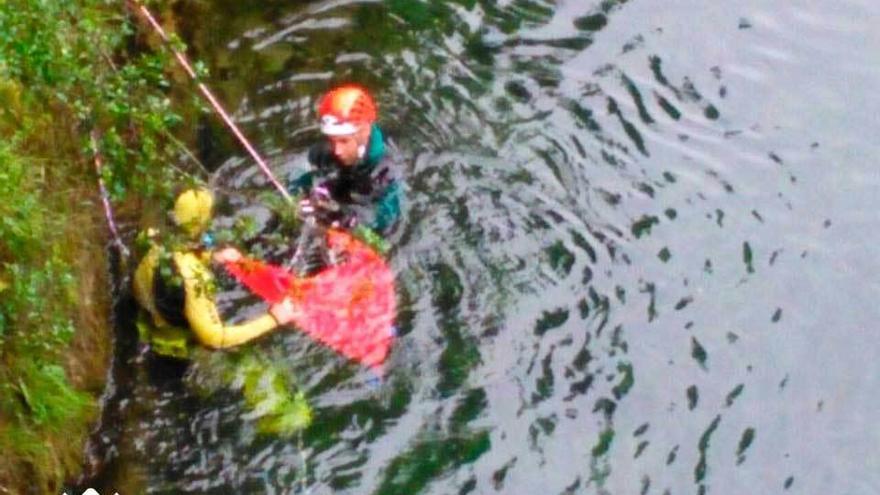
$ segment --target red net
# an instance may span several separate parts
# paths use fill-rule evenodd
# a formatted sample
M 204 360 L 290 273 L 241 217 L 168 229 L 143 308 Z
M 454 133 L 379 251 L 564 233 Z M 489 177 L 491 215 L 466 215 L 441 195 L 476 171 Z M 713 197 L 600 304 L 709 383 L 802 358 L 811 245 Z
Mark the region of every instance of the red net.
M 279 302 L 289 296 L 298 308 L 293 324 L 312 338 L 328 346 L 343 355 L 365 365 L 376 368 L 383 363 L 389 352 L 394 338 L 393 325 L 396 312 L 396 301 L 393 274 L 383 258 L 365 244 L 344 232 L 330 230 L 327 234 L 328 247 L 341 254 L 345 262 L 326 268 L 313 276 L 300 278 L 280 267 L 249 259 L 226 263 L 225 267 L 236 279 L 270 304 Z

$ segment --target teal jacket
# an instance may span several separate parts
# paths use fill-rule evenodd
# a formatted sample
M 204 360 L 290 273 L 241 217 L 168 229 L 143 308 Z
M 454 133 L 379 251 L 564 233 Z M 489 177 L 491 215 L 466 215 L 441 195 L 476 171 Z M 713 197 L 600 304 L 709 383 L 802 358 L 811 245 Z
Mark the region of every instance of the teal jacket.
M 292 194 L 310 194 L 316 185 L 327 189 L 332 198 L 343 207 L 333 220 L 338 220 L 347 227 L 365 226 L 384 235 L 393 231 L 401 215 L 401 209 L 403 190 L 401 167 L 395 153 L 388 150 L 393 147 L 386 143 L 382 132 L 378 126 L 374 124 L 371 130 L 370 138 L 364 158 L 354 166 L 348 167 L 341 165 L 330 150 L 329 144 L 325 141 L 311 147 L 308 154 L 311 170 L 288 182 L 288 188 Z

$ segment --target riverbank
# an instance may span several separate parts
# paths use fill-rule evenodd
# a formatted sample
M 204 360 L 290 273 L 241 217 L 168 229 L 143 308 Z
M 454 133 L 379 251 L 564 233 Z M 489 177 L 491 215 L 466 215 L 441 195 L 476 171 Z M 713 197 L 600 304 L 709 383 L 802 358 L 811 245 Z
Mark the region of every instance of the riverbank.
M 0 4 L 0 198 L 0 351 L 0 449 L 5 455 L 0 467 L 0 493 L 57 493 L 64 482 L 81 473 L 85 441 L 99 414 L 99 396 L 103 393 L 112 350 L 111 297 L 107 226 L 103 215 L 89 136 L 94 132 L 99 135 L 98 147 L 106 162 L 102 175 L 113 201 L 128 224 L 136 225 L 144 202 L 161 205 L 169 200 L 171 188 L 186 171 L 166 166 L 181 152 L 172 133 L 183 119 L 171 107 L 171 83 L 166 79 L 167 54 L 142 48 L 151 41 L 139 38 L 124 5 L 92 0 L 10 0 Z

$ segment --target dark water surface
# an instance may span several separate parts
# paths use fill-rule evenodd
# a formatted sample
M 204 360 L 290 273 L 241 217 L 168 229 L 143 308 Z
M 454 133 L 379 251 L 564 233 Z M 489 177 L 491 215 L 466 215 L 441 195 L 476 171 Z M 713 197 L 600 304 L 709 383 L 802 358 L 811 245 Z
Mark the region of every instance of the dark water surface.
M 256 347 L 288 368 L 316 408 L 315 424 L 290 441 L 257 436 L 235 392 L 200 399 L 185 386 L 157 383 L 137 374 L 107 487 L 123 493 L 584 494 L 880 494 L 880 344 L 878 340 L 880 136 L 880 3 L 872 0 L 714 1 L 697 0 L 567 1 L 216 1 L 181 4 L 181 32 L 212 71 L 211 84 L 283 176 L 304 168 L 304 148 L 316 138 L 314 99 L 334 81 L 358 80 L 376 89 L 384 127 L 404 151 L 409 175 L 406 219 L 391 256 L 401 291 L 400 337 L 381 387 L 368 385 L 369 374 L 292 332 L 274 335 Z M 203 132 L 223 185 L 251 190 L 270 187 L 216 123 Z M 246 210 L 262 219 L 266 211 L 256 204 Z

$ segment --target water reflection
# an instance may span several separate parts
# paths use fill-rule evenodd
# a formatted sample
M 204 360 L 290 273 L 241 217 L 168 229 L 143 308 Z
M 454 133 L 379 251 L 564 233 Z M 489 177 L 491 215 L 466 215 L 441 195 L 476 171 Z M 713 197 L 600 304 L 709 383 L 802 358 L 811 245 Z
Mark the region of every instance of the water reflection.
M 849 208 L 824 207 L 848 190 L 850 207 L 871 207 L 876 176 L 844 151 L 850 143 L 867 156 L 880 157 L 878 146 L 849 137 L 850 123 L 821 119 L 844 105 L 828 88 L 850 90 L 840 77 L 856 77 L 861 95 L 880 80 L 867 46 L 880 48 L 876 35 L 868 39 L 866 20 L 877 8 L 864 2 L 843 2 L 847 16 L 830 18 L 820 4 L 771 8 L 756 1 L 737 6 L 610 1 L 583 4 L 539 1 L 222 2 L 181 5 L 183 34 L 212 69 L 214 83 L 283 175 L 304 167 L 302 148 L 317 137 L 313 119 L 314 98 L 332 81 L 356 79 L 377 89 L 386 127 L 409 156 L 408 215 L 392 256 L 402 299 L 401 334 L 386 383 L 378 389 L 367 386 L 364 373 L 294 333 L 271 337 L 259 347 L 289 367 L 316 406 L 316 423 L 294 444 L 251 435 L 235 395 L 199 400 L 178 389 L 136 388 L 134 398 L 156 407 L 133 411 L 122 464 L 143 464 L 149 493 L 232 491 L 280 493 L 771 493 L 802 487 L 807 491 L 869 493 L 879 489 L 876 443 L 862 434 L 873 399 L 834 396 L 835 384 L 871 385 L 828 356 L 813 366 L 814 344 L 833 355 L 871 356 L 834 337 L 837 331 L 872 322 L 877 312 L 841 270 L 869 255 L 869 237 L 852 238 L 842 254 L 827 232 Z M 242 157 L 225 160 L 217 175 L 220 184 L 243 191 L 266 187 L 258 173 Z M 822 442 L 837 450 L 849 442 L 868 457 L 839 456 L 829 464 Z M 211 138 L 222 156 L 241 155 L 229 138 L 215 131 Z M 841 218 L 842 232 L 852 233 L 870 221 L 858 215 Z M 815 57 L 836 76 L 817 76 L 806 57 Z M 855 412 L 853 427 L 830 432 L 845 413 Z M 857 112 L 863 139 L 877 122 Z M 243 200 L 257 217 L 268 222 L 265 207 Z M 831 159 L 840 163 L 841 176 L 826 170 Z M 880 275 L 880 266 L 872 261 L 866 273 Z

